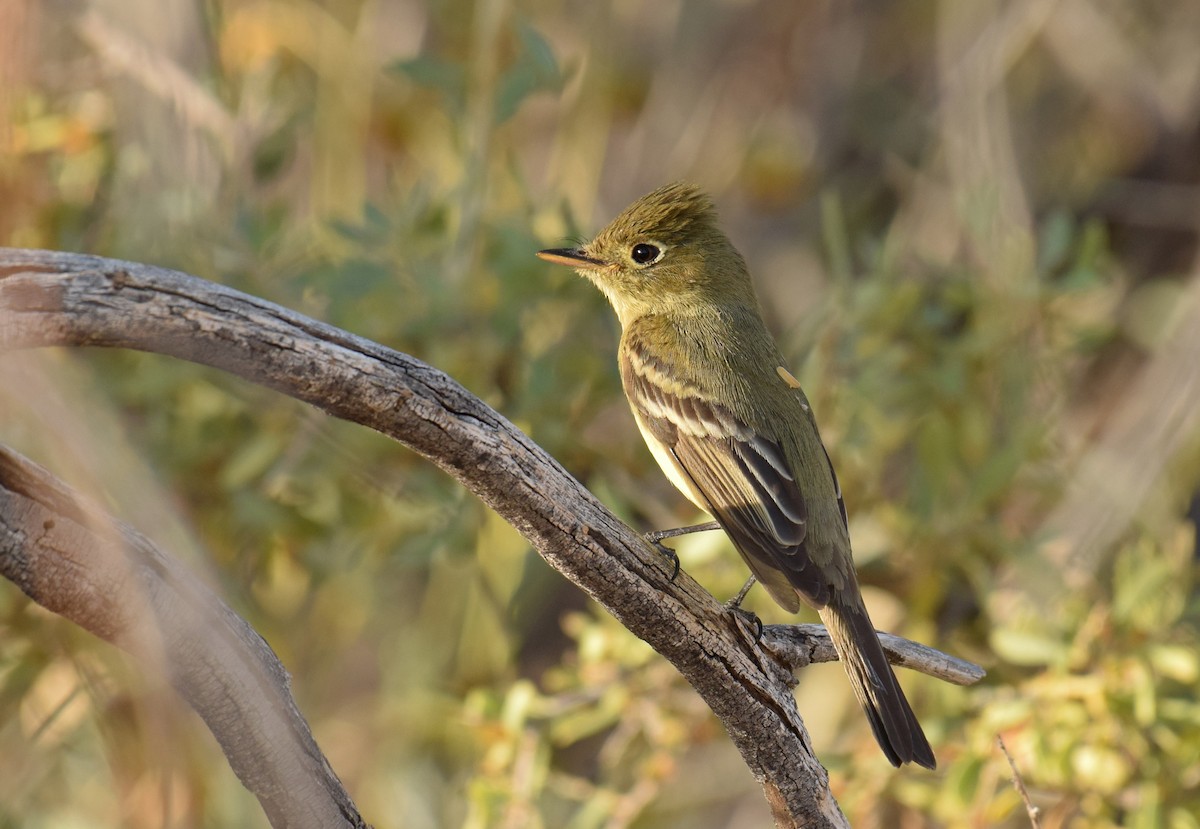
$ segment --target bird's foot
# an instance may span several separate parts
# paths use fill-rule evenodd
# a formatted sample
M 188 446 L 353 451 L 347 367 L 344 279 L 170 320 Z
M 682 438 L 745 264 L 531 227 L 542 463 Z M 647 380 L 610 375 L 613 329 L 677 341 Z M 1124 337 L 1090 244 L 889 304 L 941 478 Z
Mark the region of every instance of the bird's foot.
M 679 572 L 680 568 L 680 561 L 676 552 L 661 543 L 663 539 L 677 537 L 695 532 L 715 530 L 721 528 L 717 522 L 713 521 L 702 524 L 666 530 L 653 531 L 645 534 L 645 538 L 650 543 L 673 563 L 673 569 L 670 579 L 673 583 Z
M 644 537 L 662 554 L 672 563 L 672 570 L 669 581 L 673 583 L 680 571 L 680 560 L 678 554 L 673 550 L 665 545 L 658 539 L 654 537 L 656 533 L 647 533 Z
M 741 604 L 747 594 L 756 581 L 755 577 L 751 576 L 735 596 L 724 604 L 730 613 L 743 620 L 752 622 L 756 632 L 754 638 L 756 644 L 761 640 L 763 633 L 763 625 L 757 614 L 741 608 Z
M 726 603 L 725 607 L 730 614 L 741 622 L 749 623 L 754 629 L 754 641 L 756 645 L 761 641 L 764 631 L 764 627 L 759 617 L 753 612 L 731 605 L 731 603 Z

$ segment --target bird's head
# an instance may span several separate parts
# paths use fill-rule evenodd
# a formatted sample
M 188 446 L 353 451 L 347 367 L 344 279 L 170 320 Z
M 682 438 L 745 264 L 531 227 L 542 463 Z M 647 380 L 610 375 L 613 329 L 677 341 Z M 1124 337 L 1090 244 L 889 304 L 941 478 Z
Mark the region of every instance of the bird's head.
M 606 294 L 624 325 L 648 313 L 674 312 L 703 303 L 740 301 L 756 302 L 744 261 L 717 225 L 713 202 L 693 184 L 673 183 L 647 194 L 630 205 L 590 242 L 578 248 L 540 250 L 537 255 L 547 261 L 567 265 L 596 284 Z

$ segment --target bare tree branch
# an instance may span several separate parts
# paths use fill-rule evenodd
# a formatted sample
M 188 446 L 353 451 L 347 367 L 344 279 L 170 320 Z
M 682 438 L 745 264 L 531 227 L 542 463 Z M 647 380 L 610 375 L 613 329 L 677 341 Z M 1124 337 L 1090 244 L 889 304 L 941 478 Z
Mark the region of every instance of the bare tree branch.
M 145 537 L 91 505 L 44 470 L 6 448 L 0 446 L 0 572 L 40 604 L 164 671 L 175 687 L 211 728 L 239 779 L 258 798 L 273 827 L 366 827 L 347 793 L 316 744 L 291 695 L 287 673 L 272 650 L 253 629 L 173 558 L 162 553 Z
M 1012 756 L 1004 743 L 1002 735 L 997 734 L 996 740 L 998 746 L 1006 759 L 1013 774 L 1012 782 L 1020 797 L 1028 815 L 1032 829 L 1041 829 L 1041 811 L 1033 802 L 1024 783 L 1023 778 Z
M 909 668 L 953 684 L 965 686 L 979 682 L 985 675 L 984 670 L 979 666 L 924 645 L 889 633 L 879 632 L 879 637 L 890 662 L 895 665 Z M 795 624 L 791 625 L 771 625 L 764 627 L 761 643 L 792 671 L 815 663 L 837 661 L 838 656 L 827 631 L 822 624 Z
M 545 559 L 667 659 L 685 676 L 722 722 L 767 796 L 778 827 L 841 827 L 847 824 L 828 788 L 828 776 L 815 757 L 791 691 L 793 680 L 786 664 L 755 642 L 752 634 L 684 572 L 671 581 L 671 566 L 641 536 L 621 522 L 536 444 L 448 376 L 415 359 L 281 307 L 186 274 L 133 263 L 62 253 L 0 249 L 0 350 L 58 345 L 125 347 L 169 355 L 220 368 L 391 436 L 439 465 L 520 531 Z M 924 669 L 931 663 L 914 653 L 903 664 Z

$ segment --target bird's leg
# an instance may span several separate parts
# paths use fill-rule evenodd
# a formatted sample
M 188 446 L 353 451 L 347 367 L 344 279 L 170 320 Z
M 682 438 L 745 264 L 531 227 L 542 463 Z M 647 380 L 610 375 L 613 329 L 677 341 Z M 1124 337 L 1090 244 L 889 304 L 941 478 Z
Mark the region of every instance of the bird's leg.
M 728 610 L 740 610 L 742 602 L 757 580 L 755 576 L 751 575 L 736 595 L 725 604 Z
M 743 586 L 735 596 L 724 605 L 731 613 L 747 615 L 752 618 L 756 629 L 755 640 L 756 643 L 760 641 L 763 634 L 763 626 L 761 621 L 757 615 L 750 611 L 745 610 L 741 608 L 741 604 L 748 592 L 756 582 L 756 577 L 751 575 Z
M 654 531 L 646 533 L 645 537 L 653 544 L 658 545 L 660 541 L 664 539 L 677 537 L 697 532 L 711 531 L 720 529 L 720 524 L 716 521 L 711 521 L 700 524 L 693 525 L 667 530 Z
M 677 576 L 680 568 L 679 558 L 675 551 L 661 543 L 663 539 L 677 537 L 696 532 L 708 531 L 720 529 L 719 522 L 712 521 L 701 524 L 646 533 L 644 537 L 674 564 L 670 579 L 672 583 Z

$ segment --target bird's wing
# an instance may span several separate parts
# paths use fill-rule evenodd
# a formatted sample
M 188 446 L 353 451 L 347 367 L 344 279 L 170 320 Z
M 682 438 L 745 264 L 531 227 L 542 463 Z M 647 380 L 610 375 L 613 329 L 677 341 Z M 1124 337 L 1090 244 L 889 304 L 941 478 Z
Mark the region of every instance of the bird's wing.
M 621 355 L 622 378 L 635 412 L 649 434 L 667 449 L 683 476 L 691 482 L 757 577 L 780 604 L 792 611 L 798 609 L 796 590 L 818 608 L 829 602 L 829 581 L 808 555 L 805 544 L 808 512 L 799 486 L 779 442 L 757 433 L 725 407 L 684 386 L 668 383 L 663 365 L 650 365 L 643 356 Z

